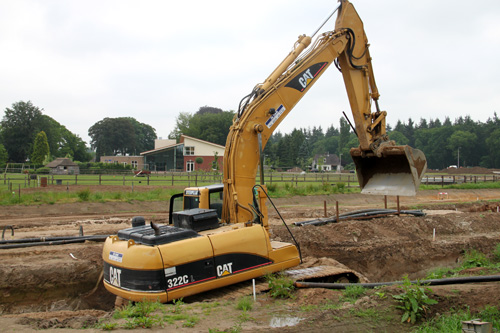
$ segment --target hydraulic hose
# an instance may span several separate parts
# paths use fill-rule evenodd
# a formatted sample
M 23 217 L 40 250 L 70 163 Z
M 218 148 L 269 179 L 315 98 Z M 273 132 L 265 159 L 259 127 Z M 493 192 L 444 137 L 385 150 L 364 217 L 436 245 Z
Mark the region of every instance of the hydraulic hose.
M 18 242 L 21 241 L 25 241 L 25 239 L 16 240 L 10 241 L 10 244 L 0 245 L 0 249 L 6 249 L 21 248 L 39 246 L 59 245 L 75 243 L 82 243 L 86 241 L 105 241 L 108 235 L 96 235 L 92 236 L 87 236 L 65 237 L 51 237 L 54 238 L 58 238 L 58 240 L 48 240 L 48 237 L 44 242 L 43 238 L 39 238 L 35 241 L 27 242 Z
M 469 283 L 491 282 L 495 282 L 500 281 L 500 275 L 490 275 L 488 276 L 481 276 L 465 277 L 451 278 L 437 279 L 413 281 L 409 281 L 413 284 L 418 284 L 434 286 L 439 285 L 464 284 Z M 383 282 L 371 283 L 358 283 L 354 284 L 350 283 L 332 283 L 310 282 L 303 282 L 298 281 L 294 284 L 298 288 L 315 288 L 338 289 L 344 289 L 347 287 L 357 285 L 366 288 L 373 288 L 383 286 L 395 285 L 399 285 L 405 283 L 402 281 Z

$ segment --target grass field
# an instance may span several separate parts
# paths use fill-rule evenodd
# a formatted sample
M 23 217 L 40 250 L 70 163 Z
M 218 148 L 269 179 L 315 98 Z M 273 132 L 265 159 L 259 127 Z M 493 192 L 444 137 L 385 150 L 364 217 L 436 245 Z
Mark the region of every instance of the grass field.
M 173 194 L 180 192 L 182 188 L 193 186 L 202 186 L 221 182 L 221 175 L 204 173 L 170 173 L 166 174 L 155 174 L 145 177 L 134 177 L 134 175 L 56 175 L 40 176 L 36 179 L 30 179 L 29 175 L 17 174 L 4 174 L 3 179 L 0 178 L 0 205 L 14 205 L 18 204 L 31 205 L 44 203 L 49 204 L 84 201 L 95 202 L 124 201 L 168 201 Z M 272 173 L 265 177 L 270 196 L 275 198 L 293 196 L 319 195 L 337 193 L 352 193 L 359 192 L 359 188 L 355 174 L 306 174 Z M 484 182 L 484 177 L 472 178 L 474 175 L 466 175 L 477 181 L 445 185 L 438 183 L 431 185 L 421 184 L 420 190 L 466 189 L 500 188 L 500 182 Z M 49 190 L 37 191 L 44 181 L 47 185 Z M 110 190 L 108 186 L 119 186 L 123 188 Z M 68 190 L 78 184 L 78 191 Z M 102 191 L 98 187 L 102 185 Z

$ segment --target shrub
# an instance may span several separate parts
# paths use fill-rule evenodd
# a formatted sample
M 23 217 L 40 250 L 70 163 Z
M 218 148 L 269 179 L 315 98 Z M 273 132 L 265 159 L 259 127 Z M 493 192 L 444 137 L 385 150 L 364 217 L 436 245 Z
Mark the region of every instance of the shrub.
M 470 249 L 472 250 L 466 250 L 464 256 L 463 268 L 467 268 L 482 267 L 488 266 L 490 263 L 488 259 L 487 260 L 486 255 L 474 249 Z
M 418 319 L 426 314 L 429 306 L 433 304 L 437 304 L 438 302 L 428 297 L 427 293 L 433 291 L 429 288 L 425 288 L 418 281 L 416 284 L 412 284 L 407 275 L 405 276 L 403 281 L 403 285 L 400 287 L 404 292 L 398 295 L 392 295 L 401 305 L 395 307 L 404 311 L 400 322 L 408 322 L 415 323 Z
M 50 172 L 50 168 L 46 167 L 42 167 L 35 170 L 36 174 L 49 174 Z
M 271 274 L 266 276 L 269 286 L 270 290 L 269 292 L 272 297 L 277 298 L 291 298 L 293 292 L 295 288 L 294 285 L 294 281 L 288 277 L 281 274 Z
M 79 190 L 77 193 L 78 198 L 82 201 L 89 201 L 91 194 L 90 190 L 89 188 L 85 188 L 87 189 Z
M 493 258 L 495 262 L 500 262 L 500 243 L 498 243 L 495 248 L 493 252 Z

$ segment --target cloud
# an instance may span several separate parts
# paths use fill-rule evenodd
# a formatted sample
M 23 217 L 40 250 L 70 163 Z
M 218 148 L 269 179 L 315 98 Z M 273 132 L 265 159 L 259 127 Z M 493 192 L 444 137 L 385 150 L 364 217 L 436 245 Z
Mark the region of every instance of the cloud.
M 196 112 L 200 106 L 208 105 L 235 111 L 241 98 L 266 77 L 290 51 L 299 34 L 311 34 L 335 8 L 336 4 L 328 0 L 296 1 L 270 1 L 256 0 L 251 3 L 225 0 L 177 2 L 157 1 L 106 1 L 18 0 L 0 2 L 0 72 L 0 107 L 4 109 L 19 100 L 30 100 L 49 115 L 86 140 L 88 128 L 105 117 L 129 116 L 153 126 L 159 136 L 166 137 L 173 128 L 178 112 Z M 495 61 L 500 49 L 500 2 L 491 0 L 475 3 L 452 0 L 408 2 L 392 0 L 360 0 L 353 2 L 364 23 L 371 47 L 376 80 L 381 94 L 380 106 L 388 111 L 389 123 L 407 119 L 457 117 L 470 114 L 474 120 L 484 121 L 496 111 L 500 102 L 498 78 L 500 70 Z M 280 132 L 290 132 L 294 127 L 337 126 L 342 110 L 349 114 L 349 106 L 341 74 L 332 66 L 315 85 L 279 127 Z M 334 22 L 330 21 L 323 29 L 332 29 Z

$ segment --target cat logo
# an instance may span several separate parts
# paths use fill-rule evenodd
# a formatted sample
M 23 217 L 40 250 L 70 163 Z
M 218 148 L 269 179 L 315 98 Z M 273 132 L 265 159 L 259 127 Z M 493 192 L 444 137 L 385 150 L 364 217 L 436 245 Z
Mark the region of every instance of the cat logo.
M 109 279 L 111 284 L 115 286 L 120 287 L 121 285 L 121 270 L 117 268 L 111 267 L 110 268 Z
M 311 82 L 314 77 L 312 75 L 309 68 L 303 73 L 302 77 L 299 78 L 298 81 L 302 87 L 303 88 L 305 89 L 310 82 Z
M 216 269 L 217 269 L 217 276 L 220 277 L 227 275 L 232 274 L 232 262 L 230 263 L 225 264 L 221 265 L 218 265 Z
M 290 82 L 285 86 L 287 87 L 295 89 L 301 92 L 303 92 L 320 73 L 327 67 L 328 63 L 326 62 L 321 62 L 312 65 L 306 69 L 290 80 Z

